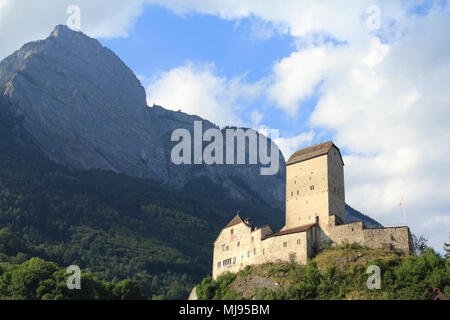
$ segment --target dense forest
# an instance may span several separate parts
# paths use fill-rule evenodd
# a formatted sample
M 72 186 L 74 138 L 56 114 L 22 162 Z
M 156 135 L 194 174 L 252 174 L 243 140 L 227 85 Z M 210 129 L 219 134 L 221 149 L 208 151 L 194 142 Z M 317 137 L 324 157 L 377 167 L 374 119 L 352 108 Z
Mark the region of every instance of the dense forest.
M 199 299 L 228 299 L 311 300 L 338 299 L 342 300 L 353 299 L 395 299 L 422 300 L 427 298 L 435 288 L 439 288 L 446 296 L 450 298 L 450 260 L 441 257 L 430 248 L 418 255 L 411 256 L 405 255 L 401 252 L 385 249 L 373 249 L 362 247 L 356 243 L 352 244 L 347 243 L 337 248 L 329 248 L 320 253 L 306 265 L 300 265 L 294 262 L 278 263 L 268 263 L 256 266 L 248 266 L 237 274 L 231 273 L 226 273 L 213 280 L 209 277 L 205 278 L 196 288 L 196 292 Z M 368 267 L 376 264 L 380 269 L 380 289 L 368 289 L 367 280 L 374 273 L 368 272 Z
M 244 214 L 252 217 L 256 224 L 266 222 L 277 228 L 281 227 L 283 220 L 282 212 L 271 208 L 257 200 L 242 201 L 231 199 L 223 194 L 223 189 L 206 178 L 198 178 L 179 190 L 156 181 L 134 178 L 125 175 L 96 170 L 83 171 L 68 168 L 47 159 L 23 128 L 21 119 L 7 111 L 0 100 L 0 263 L 0 296 L 13 298 L 12 293 L 14 275 L 22 273 L 38 264 L 46 265 L 48 281 L 59 286 L 63 269 L 71 265 L 78 265 L 87 276 L 99 289 L 95 292 L 104 292 L 104 298 L 117 297 L 117 286 L 124 286 L 123 280 L 132 281 L 148 299 L 182 299 L 187 297 L 192 287 L 211 272 L 212 245 L 221 228 L 240 210 Z M 57 290 L 51 292 L 43 291 L 20 295 L 25 298 L 66 298 Z M 99 297 L 94 291 L 86 295 Z M 34 256 L 45 260 L 33 260 Z

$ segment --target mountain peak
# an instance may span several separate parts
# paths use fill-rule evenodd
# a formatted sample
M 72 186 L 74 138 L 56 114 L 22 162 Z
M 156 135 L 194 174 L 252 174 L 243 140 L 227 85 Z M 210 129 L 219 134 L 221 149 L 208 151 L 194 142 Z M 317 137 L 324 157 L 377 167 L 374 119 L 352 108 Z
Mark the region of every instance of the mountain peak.
M 52 32 L 51 31 L 50 37 L 57 37 L 71 35 L 77 34 L 81 34 L 85 35 L 80 31 L 76 31 L 70 28 L 66 25 L 59 24 L 61 25 L 56 25 Z
M 255 193 L 272 205 L 283 207 L 284 186 L 283 181 L 285 173 L 284 159 L 281 154 L 278 176 L 259 176 L 260 166 L 252 165 L 220 166 L 205 166 L 175 165 L 171 160 L 171 150 L 175 143 L 170 139 L 174 130 L 184 128 L 193 133 L 194 121 L 204 119 L 182 113 L 166 110 L 161 107 L 148 108 L 144 88 L 134 74 L 116 54 L 104 46 L 97 40 L 63 25 L 57 25 L 46 39 L 28 43 L 0 63 L 0 95 L 7 95 L 15 112 L 21 115 L 24 127 L 51 160 L 79 169 L 100 169 L 123 173 L 134 177 L 155 179 L 180 186 L 195 178 L 207 176 L 216 183 L 220 183 L 225 191 L 234 195 Z M 214 126 L 203 120 L 205 130 Z

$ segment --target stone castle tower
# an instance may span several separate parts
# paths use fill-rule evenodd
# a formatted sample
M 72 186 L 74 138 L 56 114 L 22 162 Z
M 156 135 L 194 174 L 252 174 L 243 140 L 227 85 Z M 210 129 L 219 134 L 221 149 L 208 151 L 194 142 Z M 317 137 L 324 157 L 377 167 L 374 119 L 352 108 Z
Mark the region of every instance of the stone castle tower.
M 367 229 L 362 222 L 346 223 L 345 205 L 344 164 L 340 151 L 332 142 L 328 141 L 323 143 L 299 150 L 291 156 L 286 164 L 286 216 L 285 225 L 280 231 L 275 232 L 267 225 L 260 227 L 254 227 L 249 218 L 243 220 L 238 214 L 224 227 L 214 243 L 213 260 L 213 279 L 224 272 L 236 272 L 247 265 L 264 263 L 270 261 L 284 261 L 293 260 L 299 263 L 304 264 L 320 250 L 328 245 L 338 245 L 345 241 L 358 243 L 371 248 L 384 247 L 391 247 L 410 253 L 412 249 L 410 232 L 407 226 L 388 228 Z
M 323 227 L 327 230 L 330 216 L 336 216 L 336 221 L 341 224 L 345 224 L 345 199 L 343 161 L 339 149 L 331 142 L 326 142 L 314 146 L 297 151 L 291 156 L 286 165 L 286 223 L 284 228 L 288 229 L 307 224 L 318 222 L 323 222 Z

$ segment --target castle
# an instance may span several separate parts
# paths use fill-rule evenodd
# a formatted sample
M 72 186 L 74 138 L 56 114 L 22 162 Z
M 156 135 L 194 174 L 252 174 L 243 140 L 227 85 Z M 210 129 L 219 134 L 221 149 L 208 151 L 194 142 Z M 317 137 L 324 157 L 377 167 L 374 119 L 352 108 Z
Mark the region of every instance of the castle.
M 236 272 L 247 265 L 264 263 L 270 261 L 289 261 L 293 260 L 301 264 L 306 264 L 307 260 L 320 250 L 329 245 L 338 245 L 345 241 L 351 243 L 355 242 L 372 248 L 383 247 L 389 247 L 402 250 L 407 253 L 412 252 L 411 235 L 408 226 L 387 228 L 367 229 L 362 222 L 346 223 L 345 204 L 344 171 L 344 163 L 339 148 L 329 141 L 299 150 L 292 155 L 286 164 L 286 216 L 285 225 L 280 231 L 275 232 L 267 225 L 258 228 L 252 226 L 250 219 L 242 220 L 238 213 L 223 229 L 214 243 L 212 275 L 214 279 L 224 272 Z

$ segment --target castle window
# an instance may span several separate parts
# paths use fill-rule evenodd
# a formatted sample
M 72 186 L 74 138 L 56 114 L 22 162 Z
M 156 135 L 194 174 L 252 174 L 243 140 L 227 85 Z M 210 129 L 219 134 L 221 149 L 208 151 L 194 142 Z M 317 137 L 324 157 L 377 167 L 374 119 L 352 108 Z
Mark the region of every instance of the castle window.
M 223 260 L 223 266 L 231 264 L 232 260 L 230 257 L 229 259 Z
M 233 260 L 233 264 L 237 263 L 236 262 L 236 257 L 234 257 Z
M 247 252 L 247 257 L 250 257 L 250 251 Z
M 283 247 L 285 247 L 286 248 L 288 243 L 287 242 L 283 242 Z
M 251 240 L 252 241 L 254 241 L 254 237 L 252 235 Z
M 299 190 L 297 190 L 297 195 L 299 195 Z
M 334 185 L 333 188 L 334 192 L 336 192 L 336 187 Z
M 231 236 L 232 235 L 234 234 L 234 230 L 232 228 L 230 232 L 231 232 Z
M 291 192 L 291 196 L 293 196 L 293 192 Z
M 229 246 L 226 246 L 226 251 L 230 250 L 229 249 Z
M 310 190 L 313 191 L 314 191 L 314 185 L 312 185 L 311 187 L 310 185 Z
M 254 248 L 254 250 L 253 254 L 256 255 L 256 248 Z
M 238 240 L 237 244 L 238 248 L 240 246 L 240 242 Z
M 262 252 L 263 256 L 265 252 L 265 249 L 263 249 Z
M 300 239 L 297 239 L 297 245 L 300 245 L 301 241 Z
M 294 181 L 294 184 L 296 184 L 296 181 Z
M 217 262 L 217 267 L 220 268 L 221 266 L 221 262 L 219 262 L 221 261 Z

